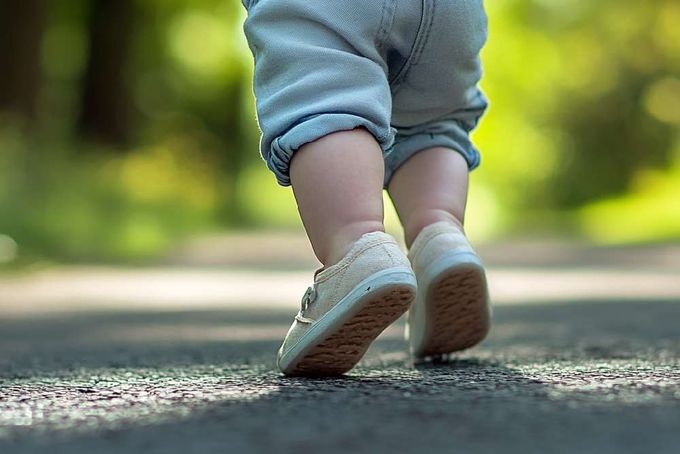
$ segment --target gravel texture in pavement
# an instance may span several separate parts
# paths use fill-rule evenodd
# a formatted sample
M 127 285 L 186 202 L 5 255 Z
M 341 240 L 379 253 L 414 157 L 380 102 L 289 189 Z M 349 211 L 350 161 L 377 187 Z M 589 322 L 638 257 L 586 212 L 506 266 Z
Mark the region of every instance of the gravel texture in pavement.
M 0 320 L 0 453 L 66 452 L 71 453 L 307 452 L 516 452 L 679 453 L 680 446 L 680 299 L 628 301 L 600 300 L 542 304 L 512 304 L 496 307 L 491 336 L 476 348 L 435 363 L 413 364 L 406 354 L 401 321 L 382 335 L 359 365 L 345 377 L 328 379 L 285 378 L 276 371 L 273 356 L 293 316 L 289 310 L 228 308 L 223 310 L 160 312 L 86 312 Z

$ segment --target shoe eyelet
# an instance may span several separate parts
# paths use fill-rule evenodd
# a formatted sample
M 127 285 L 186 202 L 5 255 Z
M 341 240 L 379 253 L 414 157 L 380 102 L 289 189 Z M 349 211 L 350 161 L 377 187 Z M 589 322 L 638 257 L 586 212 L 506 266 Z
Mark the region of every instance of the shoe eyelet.
M 312 286 L 308 287 L 303 296 L 301 300 L 301 311 L 305 311 L 309 306 L 312 302 L 313 303 L 316 297 L 316 292 L 315 287 Z

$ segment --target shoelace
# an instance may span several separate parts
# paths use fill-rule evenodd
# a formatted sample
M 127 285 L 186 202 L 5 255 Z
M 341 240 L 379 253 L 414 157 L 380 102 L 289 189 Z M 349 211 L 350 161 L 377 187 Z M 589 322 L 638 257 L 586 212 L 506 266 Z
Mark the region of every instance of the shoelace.
M 315 321 L 304 316 L 303 313 L 308 308 L 311 303 L 313 303 L 316 297 L 316 290 L 313 286 L 309 286 L 302 297 L 301 302 L 301 306 L 300 310 L 296 316 L 297 320 L 304 323 L 312 323 Z

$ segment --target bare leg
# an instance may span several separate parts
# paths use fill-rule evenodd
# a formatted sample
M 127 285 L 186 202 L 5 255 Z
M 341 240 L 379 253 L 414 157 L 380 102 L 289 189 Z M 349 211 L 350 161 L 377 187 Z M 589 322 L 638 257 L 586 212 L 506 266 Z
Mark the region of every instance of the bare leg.
M 381 149 L 373 135 L 362 127 L 348 131 L 341 131 L 327 135 L 296 150 L 290 163 L 290 177 L 299 212 L 316 256 L 325 267 L 338 262 L 349 250 L 354 241 L 364 234 L 375 231 L 384 231 L 382 190 L 384 175 L 384 165 Z
M 433 147 L 416 153 L 397 169 L 390 181 L 388 191 L 404 229 L 405 241 L 408 248 L 422 228 L 432 223 L 445 220 L 463 227 L 468 185 L 468 165 L 459 153 L 444 147 Z

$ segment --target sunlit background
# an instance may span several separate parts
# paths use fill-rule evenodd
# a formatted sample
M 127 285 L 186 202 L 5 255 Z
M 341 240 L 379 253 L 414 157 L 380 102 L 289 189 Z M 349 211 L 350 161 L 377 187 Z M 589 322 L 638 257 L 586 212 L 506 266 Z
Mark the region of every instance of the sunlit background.
M 482 152 L 482 165 L 473 172 L 466 229 L 486 266 L 494 320 L 489 337 L 479 346 L 432 364 L 416 365 L 404 340 L 404 318 L 386 329 L 346 380 L 302 380 L 280 377 L 275 355 L 318 265 L 300 222 L 291 187 L 281 188 L 259 155 L 259 135 L 252 85 L 253 59 L 241 29 L 247 13 L 239 0 L 0 0 L 0 453 L 51 452 L 301 452 L 310 446 L 326 452 L 448 452 L 535 452 L 538 445 L 559 452 L 677 452 L 680 395 L 680 0 L 486 0 L 491 35 L 482 55 L 490 107 L 473 137 Z M 386 197 L 386 229 L 401 238 L 394 209 Z M 378 0 L 352 0 L 358 5 Z
M 23 0 L 0 1 L 0 260 L 7 268 L 35 262 L 142 262 L 167 253 L 187 238 L 229 230 L 302 230 L 291 189 L 279 187 L 257 152 L 259 137 L 252 86 L 253 61 L 241 29 L 246 12 L 238 0 Z M 469 234 L 479 243 L 508 237 L 559 236 L 609 244 L 666 241 L 680 239 L 680 3 L 675 0 L 589 0 L 502 0 L 487 2 L 491 33 L 483 54 L 485 74 L 482 85 L 492 104 L 474 136 L 483 154 L 482 166 L 472 174 L 468 221 Z M 387 204 L 388 228 L 397 225 L 394 210 Z

